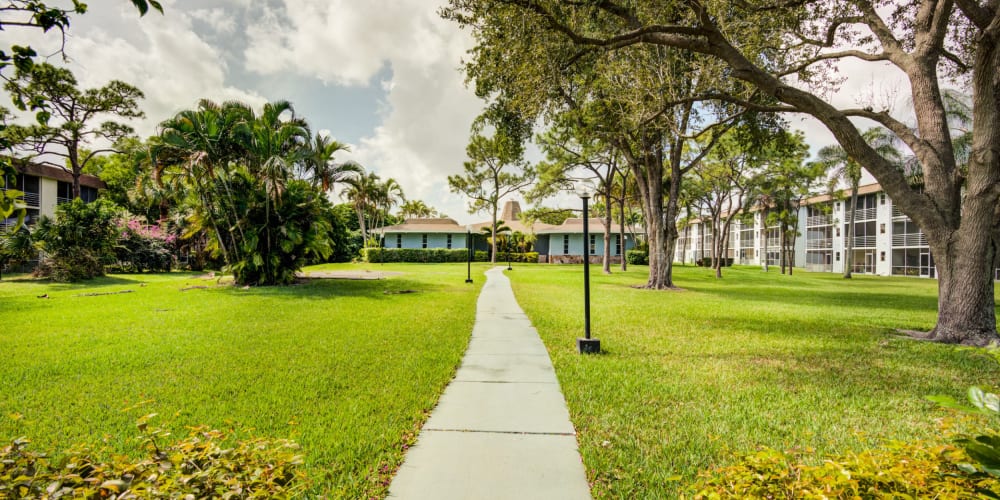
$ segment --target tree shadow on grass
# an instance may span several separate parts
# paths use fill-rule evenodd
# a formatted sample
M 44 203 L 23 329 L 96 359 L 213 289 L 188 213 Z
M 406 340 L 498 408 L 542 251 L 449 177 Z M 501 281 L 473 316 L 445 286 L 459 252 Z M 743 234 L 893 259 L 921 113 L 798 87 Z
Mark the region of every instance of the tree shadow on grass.
M 322 300 L 338 297 L 357 297 L 375 300 L 384 300 L 395 299 L 402 296 L 419 299 L 424 294 L 444 291 L 452 287 L 397 277 L 390 279 L 367 280 L 345 279 L 314 279 L 287 286 L 253 287 L 246 289 L 231 287 L 227 292 L 239 295 L 276 297 L 277 298 Z
M 715 296 L 728 300 L 830 307 L 848 307 L 862 309 L 880 309 L 904 311 L 937 311 L 937 297 L 886 293 L 857 290 L 838 292 L 815 290 L 797 290 L 793 288 L 746 287 L 732 288 L 707 287 L 694 284 L 684 287 L 688 290 Z

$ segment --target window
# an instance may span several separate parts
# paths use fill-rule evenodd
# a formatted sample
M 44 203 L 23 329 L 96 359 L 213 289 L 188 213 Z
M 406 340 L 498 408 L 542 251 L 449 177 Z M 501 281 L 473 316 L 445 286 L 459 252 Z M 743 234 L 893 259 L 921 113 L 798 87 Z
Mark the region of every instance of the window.
M 841 236 L 841 232 L 840 227 L 837 227 L 836 230 L 836 236 L 839 237 Z
M 565 255 L 569 254 L 569 235 L 564 235 L 563 242 L 563 254 Z
M 622 241 L 620 233 L 619 235 L 616 235 L 616 255 L 621 255 L 622 253 Z
M 402 235 L 403 234 L 400 233 L 396 234 L 396 248 L 402 248 Z
M 596 235 L 594 234 L 590 234 L 589 237 L 590 238 L 589 243 L 589 254 L 593 255 L 594 254 L 596 253 Z
M 448 249 L 452 249 L 452 241 L 453 236 L 450 234 L 447 235 L 446 248 Z
M 883 223 L 881 223 L 880 226 L 880 234 L 885 234 L 886 230 L 886 225 Z
M 428 249 L 428 235 L 426 234 L 422 234 L 422 248 L 426 249 L 427 247 Z
M 841 256 L 840 252 L 836 252 L 835 257 L 835 259 L 838 263 L 841 259 L 840 255 Z
M 880 203 L 881 205 L 885 205 L 886 200 L 886 196 L 883 192 L 880 196 Z
M 881 252 L 880 253 L 880 261 L 884 262 L 886 259 L 886 253 L 887 252 L 883 251 Z

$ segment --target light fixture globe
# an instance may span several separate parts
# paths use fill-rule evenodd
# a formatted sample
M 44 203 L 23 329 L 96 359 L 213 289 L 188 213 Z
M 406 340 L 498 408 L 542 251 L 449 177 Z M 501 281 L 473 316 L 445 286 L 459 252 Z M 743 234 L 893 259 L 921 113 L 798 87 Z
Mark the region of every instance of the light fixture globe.
M 578 197 L 582 199 L 587 199 L 591 198 L 596 191 L 596 187 L 590 179 L 575 182 L 574 190 Z

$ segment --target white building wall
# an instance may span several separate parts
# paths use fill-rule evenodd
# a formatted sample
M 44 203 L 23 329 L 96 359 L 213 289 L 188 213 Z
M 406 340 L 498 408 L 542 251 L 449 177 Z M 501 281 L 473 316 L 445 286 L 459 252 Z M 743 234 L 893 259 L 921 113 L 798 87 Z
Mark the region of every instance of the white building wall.
M 875 274 L 882 276 L 890 276 L 892 271 L 892 206 L 888 197 L 884 192 L 877 195 L 878 200 L 877 205 L 876 221 L 878 229 L 876 241 L 876 265 Z
M 848 204 L 843 201 L 835 201 L 831 212 L 833 223 L 832 246 L 834 255 L 833 257 L 832 272 L 842 274 L 844 271 L 844 266 L 846 258 L 843 250 L 846 245 L 846 234 L 844 234 L 844 227 L 847 215 L 846 208 Z

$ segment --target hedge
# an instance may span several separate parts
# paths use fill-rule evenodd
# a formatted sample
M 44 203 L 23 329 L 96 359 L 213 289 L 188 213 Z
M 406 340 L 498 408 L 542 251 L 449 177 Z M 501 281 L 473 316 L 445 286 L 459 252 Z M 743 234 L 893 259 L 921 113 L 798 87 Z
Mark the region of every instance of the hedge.
M 468 257 L 468 249 L 436 249 L 367 248 L 362 250 L 362 259 L 370 263 L 384 263 L 405 262 L 428 263 L 467 262 Z M 538 262 L 538 252 L 529 252 L 527 253 L 514 253 L 510 255 L 512 262 Z M 474 262 L 489 262 L 489 253 L 483 251 L 475 251 Z M 507 253 L 500 252 L 497 256 L 497 262 L 506 261 Z
M 648 254 L 646 251 L 633 249 L 626 252 L 626 259 L 628 264 L 635 265 L 648 265 Z

